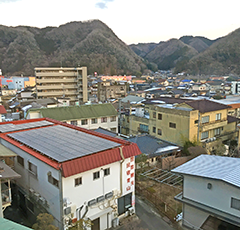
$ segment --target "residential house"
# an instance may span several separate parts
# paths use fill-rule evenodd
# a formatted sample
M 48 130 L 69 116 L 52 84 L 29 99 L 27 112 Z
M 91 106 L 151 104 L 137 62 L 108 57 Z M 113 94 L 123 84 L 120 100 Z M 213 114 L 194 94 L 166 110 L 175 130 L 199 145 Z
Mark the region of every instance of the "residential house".
M 2 105 L 0 105 L 0 122 L 5 121 L 5 115 L 7 112 L 4 106 Z
M 91 229 L 96 229 L 103 230 L 119 224 L 119 217 L 134 213 L 135 201 L 135 162 L 134 157 L 141 153 L 136 144 L 116 138 L 111 137 L 95 132 L 47 118 L 24 120 L 5 123 L 0 125 L 0 140 L 1 144 L 18 154 L 15 160 L 15 170 L 22 176 L 16 183 L 18 189 L 19 201 L 19 205 L 31 221 L 35 222 L 35 218 L 39 213 L 46 212 L 50 214 L 54 217 L 54 224 L 61 230 L 73 225 L 78 220 L 91 220 L 93 225 Z
M 240 212 L 240 159 L 238 158 L 223 157 L 211 155 L 202 155 L 172 170 L 172 172 L 177 173 L 183 176 L 183 192 L 175 197 L 175 199 L 183 203 L 182 213 L 183 211 L 182 225 L 190 229 L 215 230 L 225 229 L 228 230 L 240 228 L 240 220 L 239 216 Z
M 95 104 L 76 106 L 70 106 L 47 108 L 43 108 L 29 109 L 26 115 L 26 119 L 41 118 L 50 118 L 70 124 L 82 127 L 88 129 L 96 129 L 100 127 L 116 132 L 118 131 L 118 113 L 110 103 L 105 104 Z

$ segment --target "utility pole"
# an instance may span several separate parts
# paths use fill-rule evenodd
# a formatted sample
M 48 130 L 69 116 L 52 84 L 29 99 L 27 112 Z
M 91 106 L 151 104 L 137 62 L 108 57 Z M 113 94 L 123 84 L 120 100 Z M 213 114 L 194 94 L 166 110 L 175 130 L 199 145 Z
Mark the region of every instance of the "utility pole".
M 198 110 L 198 124 L 197 137 L 197 143 L 199 141 L 199 137 L 200 125 L 200 112 Z
M 121 124 L 122 126 L 121 121 L 121 99 L 118 99 L 119 105 L 119 132 L 121 135 Z

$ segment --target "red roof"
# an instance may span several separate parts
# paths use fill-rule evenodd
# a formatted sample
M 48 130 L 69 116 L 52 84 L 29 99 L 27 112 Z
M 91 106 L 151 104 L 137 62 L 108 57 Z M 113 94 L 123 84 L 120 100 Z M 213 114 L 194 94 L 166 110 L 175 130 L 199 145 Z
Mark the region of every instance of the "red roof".
M 7 112 L 3 105 L 0 105 L 0 114 L 6 114 Z
M 67 127 L 76 129 L 83 132 L 116 142 L 121 144 L 121 147 L 114 148 L 82 157 L 64 162 L 63 163 L 59 163 L 40 153 L 28 147 L 23 145 L 19 142 L 12 139 L 7 136 L 7 133 L 0 134 L 0 138 L 1 138 L 23 150 L 33 156 L 49 165 L 57 170 L 62 169 L 63 176 L 67 177 L 83 172 L 122 160 L 120 153 L 120 148 L 122 148 L 124 158 L 134 157 L 135 156 L 141 154 L 137 144 L 120 139 L 112 137 L 99 133 L 79 127 L 57 121 L 52 119 L 46 118 L 41 118 L 39 119 L 35 119 L 7 122 L 1 124 L 12 123 L 16 124 L 27 123 L 37 121 L 46 120 L 54 123 L 57 125 L 62 125 Z

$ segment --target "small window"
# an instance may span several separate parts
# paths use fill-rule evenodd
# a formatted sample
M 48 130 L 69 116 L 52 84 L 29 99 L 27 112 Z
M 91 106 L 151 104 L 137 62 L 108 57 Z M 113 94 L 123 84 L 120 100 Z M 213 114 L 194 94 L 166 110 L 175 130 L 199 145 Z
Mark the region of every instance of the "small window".
M 153 127 L 152 132 L 155 133 L 156 133 L 156 127 Z
M 59 182 L 56 178 L 52 177 L 51 173 L 48 173 L 48 182 L 57 187 L 59 187 Z
M 72 124 L 73 125 L 77 125 L 77 120 L 73 120 L 69 122 Z
M 37 166 L 30 162 L 28 162 L 28 169 L 33 175 L 37 176 Z
M 153 118 L 156 118 L 156 112 L 153 112 Z
M 202 132 L 201 135 L 201 139 L 205 139 L 208 138 L 208 131 L 204 132 Z
M 117 131 L 117 129 L 115 128 L 110 128 L 111 131 L 116 133 Z
M 81 185 L 82 183 L 82 177 L 78 177 L 80 178 L 76 178 L 75 181 L 75 187 Z
M 107 121 L 107 117 L 102 117 L 101 119 L 101 123 L 106 123 Z
M 158 120 L 162 120 L 162 114 L 158 113 Z
M 100 177 L 100 172 L 98 171 L 96 172 L 94 172 L 93 175 L 93 180 L 99 179 Z
M 87 125 L 88 124 L 88 120 L 86 119 L 82 120 L 81 121 L 81 125 Z
M 231 200 L 231 208 L 232 208 L 236 209 L 240 211 L 240 200 L 232 197 Z
M 202 117 L 202 123 L 208 123 L 209 121 L 209 116 L 206 116 Z
M 158 135 L 162 135 L 162 130 L 160 129 L 158 129 Z
M 176 128 L 176 123 L 169 122 L 169 127 L 172 128 Z
M 221 113 L 217 113 L 219 114 L 216 114 L 216 120 L 221 120 Z
M 106 168 L 105 170 L 104 168 L 104 176 L 106 176 L 110 175 L 110 168 Z
M 34 212 L 34 205 L 31 201 L 27 199 L 27 207 L 33 214 Z
M 200 120 L 195 120 L 194 123 L 197 124 L 198 124 L 198 121 Z
M 116 116 L 111 116 L 110 119 L 111 122 L 115 122 L 116 120 Z
M 222 128 L 216 128 L 218 129 L 214 129 L 214 135 L 220 135 L 221 133 Z
M 91 124 L 97 124 L 98 122 L 97 123 L 97 118 L 93 118 L 92 120 L 91 118 Z
M 17 161 L 20 165 L 24 167 L 24 158 L 20 157 L 22 156 L 17 156 Z

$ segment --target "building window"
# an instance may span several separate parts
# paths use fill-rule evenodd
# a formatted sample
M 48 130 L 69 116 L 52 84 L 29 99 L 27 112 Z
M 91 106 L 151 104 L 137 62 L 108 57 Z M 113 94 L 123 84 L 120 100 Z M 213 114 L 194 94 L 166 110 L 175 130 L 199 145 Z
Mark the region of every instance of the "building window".
M 27 199 L 27 207 L 33 214 L 34 212 L 34 205 L 31 201 Z
M 106 168 L 105 170 L 104 168 L 104 176 L 106 176 L 110 175 L 110 168 Z
M 153 118 L 156 118 L 156 112 L 153 112 Z
M 126 195 L 119 198 L 118 199 L 118 211 L 119 215 L 120 215 L 126 212 L 132 205 L 131 206 L 132 202 L 132 193 L 130 193 Z
M 81 121 L 81 125 L 87 125 L 88 124 L 88 120 L 86 119 L 82 120 Z
M 202 132 L 201 135 L 201 139 L 205 139 L 208 138 L 208 131 L 204 132 Z
M 57 187 L 58 189 L 59 185 L 59 181 L 53 177 L 52 177 L 51 173 L 48 173 L 48 182 Z
M 17 161 L 20 165 L 24 167 L 24 158 L 20 157 L 22 156 L 17 156 Z
M 73 120 L 69 122 L 72 124 L 73 125 L 77 125 L 77 120 Z
M 94 172 L 93 175 L 93 180 L 99 179 L 100 177 L 100 171 L 96 171 L 98 172 Z
M 115 122 L 116 120 L 116 116 L 111 116 L 110 118 L 110 122 Z
M 80 178 L 76 178 L 75 181 L 75 187 L 81 185 L 82 183 L 82 177 L 78 177 Z
M 158 113 L 158 120 L 162 120 L 162 114 Z
M 30 162 L 28 162 L 28 169 L 33 175 L 37 176 L 37 166 Z
M 217 136 L 215 135 L 220 135 L 221 133 L 222 128 L 218 128 L 214 129 L 214 135 Z
M 162 130 L 160 129 L 158 129 L 158 135 L 162 135 Z
M 155 133 L 156 133 L 156 127 L 153 127 L 152 132 Z
M 139 126 L 139 130 L 140 132 L 144 132 L 148 133 L 148 125 L 140 124 Z
M 219 114 L 216 114 L 216 120 L 221 120 L 221 113 L 217 113 Z
M 91 118 L 91 124 L 97 124 L 98 123 L 97 118 L 93 118 L 92 120 Z
M 240 211 L 240 200 L 232 197 L 231 200 L 231 208 L 232 208 L 236 209 Z
M 101 123 L 106 123 L 107 121 L 107 117 L 102 117 L 101 119 Z
M 117 129 L 115 128 L 110 128 L 111 131 L 116 133 Z
M 176 123 L 169 122 L 169 127 L 172 128 L 176 128 Z
M 209 121 L 209 116 L 206 116 L 202 117 L 202 123 L 208 123 Z

